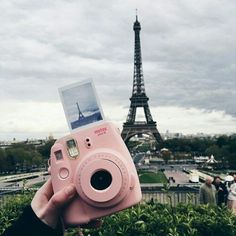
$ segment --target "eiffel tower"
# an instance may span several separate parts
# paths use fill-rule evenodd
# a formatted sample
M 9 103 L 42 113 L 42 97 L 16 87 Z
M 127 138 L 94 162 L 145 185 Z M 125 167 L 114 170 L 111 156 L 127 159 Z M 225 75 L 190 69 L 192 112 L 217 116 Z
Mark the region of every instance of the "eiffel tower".
M 144 80 L 143 76 L 142 63 L 141 50 L 140 37 L 140 33 L 141 27 L 136 14 L 136 20 L 134 23 L 133 29 L 135 33 L 134 59 L 134 67 L 133 82 L 133 86 L 132 95 L 130 99 L 131 102 L 126 122 L 123 125 L 123 129 L 121 135 L 126 144 L 127 144 L 130 138 L 136 135 L 140 135 L 145 134 L 152 135 L 157 142 L 158 143 L 162 143 L 162 139 L 157 129 L 156 124 L 152 117 L 149 107 L 148 102 L 149 98 L 147 96 L 145 92 Z M 135 121 L 137 108 L 141 108 L 139 107 L 143 108 L 145 116 L 146 121 L 142 122 L 143 121 Z
M 76 103 L 79 115 L 78 120 L 85 118 L 84 117 L 84 116 L 81 111 L 79 105 L 77 101 Z

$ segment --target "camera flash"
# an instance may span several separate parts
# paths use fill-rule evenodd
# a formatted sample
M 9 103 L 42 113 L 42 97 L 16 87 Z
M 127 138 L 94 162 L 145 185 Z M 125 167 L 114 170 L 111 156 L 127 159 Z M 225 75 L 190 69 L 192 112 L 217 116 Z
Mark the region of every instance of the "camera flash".
M 74 139 L 70 139 L 72 140 L 68 140 L 67 143 L 67 147 L 70 157 L 75 158 L 79 155 L 79 151 L 76 145 L 76 143 Z

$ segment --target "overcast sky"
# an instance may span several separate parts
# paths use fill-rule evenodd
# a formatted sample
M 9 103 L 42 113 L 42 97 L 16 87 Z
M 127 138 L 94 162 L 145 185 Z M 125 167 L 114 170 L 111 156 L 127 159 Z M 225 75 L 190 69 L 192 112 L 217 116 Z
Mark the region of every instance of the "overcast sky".
M 0 7 L 0 139 L 46 137 L 51 131 L 56 138 L 69 132 L 57 88 L 73 83 L 93 78 L 106 117 L 121 126 L 126 119 L 130 103 L 129 99 L 132 91 L 134 40 L 133 23 L 135 19 L 135 9 L 138 8 L 138 17 L 141 24 L 141 41 L 145 86 L 153 119 L 157 121 L 159 131 L 163 133 L 167 130 L 171 132 L 192 133 L 227 133 L 236 132 L 236 107 L 235 103 L 236 91 L 236 26 L 236 0 L 230 0 L 147 0 L 143 1 L 95 0 L 1 0 Z M 143 116 L 142 112 L 138 111 L 138 118 Z

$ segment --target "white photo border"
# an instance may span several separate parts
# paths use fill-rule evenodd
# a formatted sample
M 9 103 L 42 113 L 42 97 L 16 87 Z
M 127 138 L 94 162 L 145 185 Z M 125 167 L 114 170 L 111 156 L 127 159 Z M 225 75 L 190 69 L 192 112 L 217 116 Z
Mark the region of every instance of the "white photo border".
M 65 115 L 70 132 L 73 132 L 79 129 L 87 128 L 105 120 L 105 119 L 102 107 L 101 106 L 100 100 L 97 93 L 94 83 L 95 82 L 91 79 L 87 79 L 89 80 L 85 80 L 67 85 L 62 87 L 58 88 L 59 93 L 61 102 L 62 104 Z M 98 108 L 101 115 L 101 120 L 99 120 L 95 122 L 89 123 L 85 125 L 80 126 L 76 128 L 72 129 L 71 125 L 71 121 L 70 121 L 68 112 L 66 106 L 65 101 L 63 96 L 63 92 L 70 89 L 84 85 L 86 84 L 91 84 L 92 91 L 94 95 L 95 99 L 97 103 Z

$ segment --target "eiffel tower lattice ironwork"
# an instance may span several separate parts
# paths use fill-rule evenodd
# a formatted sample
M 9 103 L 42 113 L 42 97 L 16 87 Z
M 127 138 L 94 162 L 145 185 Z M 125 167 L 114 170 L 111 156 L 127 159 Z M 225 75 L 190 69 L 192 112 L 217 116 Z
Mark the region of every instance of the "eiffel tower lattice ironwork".
M 162 139 L 160 134 L 157 129 L 156 124 L 152 117 L 149 107 L 148 102 L 149 98 L 147 96 L 145 92 L 144 80 L 143 75 L 142 64 L 141 49 L 140 38 L 140 34 L 141 26 L 137 16 L 136 14 L 136 20 L 134 23 L 133 29 L 135 33 L 134 61 L 133 89 L 131 98 L 130 99 L 131 102 L 126 122 L 123 125 L 123 129 L 121 135 L 126 144 L 130 138 L 136 135 L 145 134 L 152 135 L 158 143 L 162 143 Z M 145 116 L 146 121 L 135 121 L 137 108 L 143 108 Z

